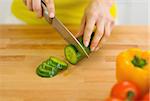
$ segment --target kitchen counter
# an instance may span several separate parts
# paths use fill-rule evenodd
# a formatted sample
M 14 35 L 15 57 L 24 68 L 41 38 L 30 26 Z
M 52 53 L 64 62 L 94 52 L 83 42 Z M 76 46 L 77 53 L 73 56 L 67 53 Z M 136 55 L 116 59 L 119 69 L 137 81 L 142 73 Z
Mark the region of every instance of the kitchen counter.
M 129 48 L 138 47 L 144 49 L 150 49 L 150 33 L 147 32 L 150 31 L 150 27 L 142 26 L 116 26 L 107 42 L 103 46 L 103 48 L 98 51 L 91 54 L 89 59 L 85 58 L 75 66 L 69 64 L 69 69 L 63 72 L 52 78 L 42 78 L 36 75 L 35 71 L 37 66 L 43 61 L 47 59 L 50 56 L 55 56 L 59 58 L 64 59 L 64 53 L 63 49 L 67 43 L 63 40 L 57 32 L 49 26 L 30 26 L 8 25 L 0 25 L 0 100 L 3 101 L 103 101 L 107 96 L 108 98 L 112 85 L 116 82 L 115 75 L 115 59 L 117 55 L 120 52 Z M 78 29 L 72 26 L 69 26 L 69 30 L 70 28 L 73 33 L 76 33 Z

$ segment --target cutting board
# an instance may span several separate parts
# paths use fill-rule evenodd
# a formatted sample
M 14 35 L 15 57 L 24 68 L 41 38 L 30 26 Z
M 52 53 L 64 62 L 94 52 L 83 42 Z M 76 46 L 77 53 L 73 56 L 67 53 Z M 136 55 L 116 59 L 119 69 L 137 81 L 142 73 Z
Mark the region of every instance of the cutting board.
M 37 66 L 43 61 L 49 58 L 49 56 L 55 56 L 61 59 L 64 59 L 64 53 L 63 49 L 67 44 L 54 29 L 49 26 L 27 26 L 1 25 L 0 28 L 0 101 L 102 101 L 109 96 L 111 88 L 116 81 L 115 74 L 115 61 L 116 57 L 120 52 L 129 49 L 127 48 L 137 47 L 143 49 L 150 49 L 150 33 L 147 32 L 150 31 L 150 27 L 144 26 L 116 26 L 113 31 L 110 37 L 106 43 L 104 43 L 103 47 L 97 52 L 92 53 L 88 59 L 86 58 L 84 59 L 76 65 L 69 64 L 69 69 L 52 78 L 42 78 L 36 75 L 35 71 Z M 78 32 L 78 27 L 68 26 L 69 29 L 74 33 Z

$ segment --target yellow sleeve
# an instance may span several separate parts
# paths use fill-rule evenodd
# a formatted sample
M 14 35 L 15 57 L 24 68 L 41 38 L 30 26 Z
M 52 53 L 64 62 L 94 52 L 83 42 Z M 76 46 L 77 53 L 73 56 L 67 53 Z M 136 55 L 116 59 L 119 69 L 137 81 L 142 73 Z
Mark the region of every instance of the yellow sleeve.
M 81 20 L 84 13 L 84 9 L 87 5 L 89 2 L 89 0 L 55 0 L 56 14 L 56 15 L 64 24 L 79 25 Z M 19 19 L 23 21 L 28 24 L 32 25 L 45 24 L 49 24 L 43 19 L 45 18 L 39 19 L 37 18 L 35 13 L 28 10 L 26 6 L 24 4 L 22 0 L 13 0 L 12 7 L 11 5 L 11 10 L 14 15 L 15 16 Z M 112 16 L 115 17 L 116 17 L 116 5 L 113 5 L 110 10 Z
M 24 5 L 23 0 L 13 0 L 12 7 L 11 5 L 11 10 L 14 16 L 19 19 L 23 21 L 28 24 L 36 24 L 34 25 L 39 24 L 46 24 L 47 22 L 43 19 L 45 18 L 39 19 L 37 18 L 35 13 L 32 12 L 28 10 L 26 6 Z
M 111 8 L 110 7 L 110 12 L 113 18 L 116 19 L 117 15 L 117 8 L 116 4 L 113 4 Z

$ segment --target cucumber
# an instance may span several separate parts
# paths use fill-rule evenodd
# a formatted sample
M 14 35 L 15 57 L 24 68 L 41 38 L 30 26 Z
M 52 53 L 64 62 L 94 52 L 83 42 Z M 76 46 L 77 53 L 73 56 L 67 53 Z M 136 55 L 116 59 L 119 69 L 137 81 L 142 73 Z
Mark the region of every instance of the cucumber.
M 48 64 L 52 64 L 51 65 L 58 68 L 59 69 L 63 70 L 67 69 L 68 65 L 66 62 L 59 59 L 55 57 L 51 57 L 50 59 L 50 63 Z
M 91 47 L 85 47 L 83 43 L 83 37 L 82 36 L 76 39 L 78 39 L 78 40 L 89 55 L 90 51 L 91 53 L 90 48 Z M 89 46 L 90 46 L 90 45 L 89 44 Z
M 64 50 L 65 56 L 68 62 L 72 63 L 70 64 L 75 64 L 80 60 L 82 56 L 81 53 L 79 53 L 75 46 L 70 44 L 71 45 L 66 46 Z
M 37 74 L 42 77 L 52 77 L 56 75 L 57 73 L 58 75 L 58 69 L 44 64 L 43 64 L 39 66 L 36 71 Z
M 36 71 L 37 75 L 41 76 L 42 77 L 52 77 L 56 75 L 63 70 L 67 69 L 68 65 L 67 63 L 55 57 L 50 57 L 49 59 L 45 61 L 37 67 Z
M 85 57 L 84 55 L 80 53 L 74 45 L 70 44 L 71 45 L 67 45 L 64 50 L 64 53 L 66 58 L 68 62 L 74 65 L 78 63 L 79 61 Z M 90 47 L 85 47 L 83 43 L 83 37 L 82 36 L 78 38 L 78 40 L 89 55 L 90 52 Z

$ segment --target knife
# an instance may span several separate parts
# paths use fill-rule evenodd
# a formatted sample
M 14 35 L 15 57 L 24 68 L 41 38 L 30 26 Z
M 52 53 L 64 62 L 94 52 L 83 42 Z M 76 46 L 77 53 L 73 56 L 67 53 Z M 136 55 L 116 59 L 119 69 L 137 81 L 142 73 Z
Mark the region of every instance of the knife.
M 43 15 L 49 24 L 51 24 L 58 32 L 68 43 L 72 44 L 77 48 L 80 53 L 87 57 L 89 57 L 88 53 L 86 51 L 82 45 L 81 44 L 76 38 L 65 26 L 59 19 L 56 18 L 58 17 L 51 18 L 48 16 L 48 12 L 45 2 L 45 0 L 41 0 L 42 4 L 43 11 Z

